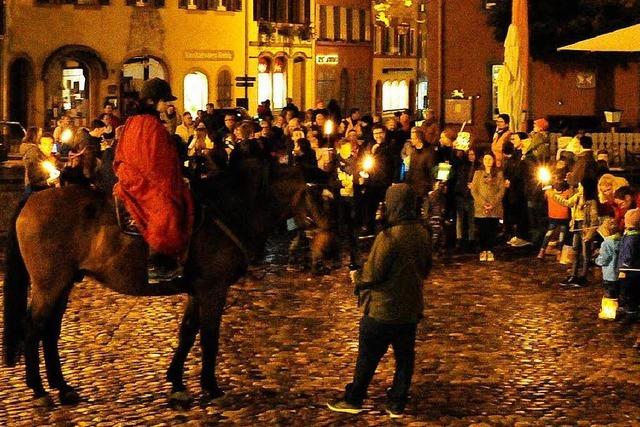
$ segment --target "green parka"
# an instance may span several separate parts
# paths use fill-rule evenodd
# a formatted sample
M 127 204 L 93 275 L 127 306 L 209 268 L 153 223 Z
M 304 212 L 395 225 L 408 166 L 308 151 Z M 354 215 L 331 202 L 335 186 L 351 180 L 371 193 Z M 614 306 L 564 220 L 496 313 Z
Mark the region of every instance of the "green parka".
M 394 184 L 387 191 L 385 200 L 386 208 L 386 216 L 389 226 L 377 235 L 368 258 L 362 270 L 356 274 L 356 286 L 360 291 L 360 302 L 364 315 L 381 322 L 398 324 L 417 323 L 423 316 L 423 282 L 431 268 L 432 262 L 430 237 L 425 227 L 416 220 L 416 196 L 407 184 Z

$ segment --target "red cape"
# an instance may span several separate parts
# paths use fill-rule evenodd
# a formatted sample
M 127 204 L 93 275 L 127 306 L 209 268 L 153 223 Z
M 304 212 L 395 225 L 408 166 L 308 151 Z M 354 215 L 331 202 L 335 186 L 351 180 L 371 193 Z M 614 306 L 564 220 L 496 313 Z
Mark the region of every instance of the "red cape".
M 189 190 L 183 179 L 177 150 L 164 126 L 158 118 L 150 114 L 135 115 L 127 120 L 122 136 L 117 145 L 114 162 L 114 170 L 119 180 L 114 189 L 114 194 L 122 200 L 150 247 L 157 252 L 174 256 L 179 254 L 186 248 L 193 223 L 193 201 Z

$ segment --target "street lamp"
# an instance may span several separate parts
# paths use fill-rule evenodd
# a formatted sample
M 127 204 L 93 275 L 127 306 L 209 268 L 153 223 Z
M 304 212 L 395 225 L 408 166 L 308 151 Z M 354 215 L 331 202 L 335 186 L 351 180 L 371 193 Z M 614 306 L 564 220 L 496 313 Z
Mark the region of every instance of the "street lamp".
M 611 126 L 611 133 L 615 133 L 615 125 L 620 123 L 621 121 L 621 116 L 623 111 L 615 108 L 610 108 L 612 109 L 605 110 L 604 113 L 606 123 L 610 124 Z

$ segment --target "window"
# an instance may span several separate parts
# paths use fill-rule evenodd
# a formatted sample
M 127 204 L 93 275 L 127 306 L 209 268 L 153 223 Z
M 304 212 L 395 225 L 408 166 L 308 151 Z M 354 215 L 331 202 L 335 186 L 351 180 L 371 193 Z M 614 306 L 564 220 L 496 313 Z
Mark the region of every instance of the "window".
M 320 4 L 319 9 L 319 22 L 320 26 L 319 31 L 319 38 L 323 40 L 327 40 L 327 11 L 326 6 Z
M 83 104 L 86 97 L 85 87 L 86 85 L 86 77 L 83 68 L 66 68 L 62 70 L 62 88 L 63 86 L 62 94 L 63 106 L 64 110 L 76 109 Z
M 43 5 L 67 4 L 77 5 L 82 6 L 109 5 L 109 0 L 36 0 L 36 4 Z
M 406 81 L 402 80 L 403 81 L 385 81 L 382 87 L 382 107 L 383 111 L 406 109 L 409 107 L 409 88 Z
M 358 13 L 359 17 L 359 29 L 358 27 L 359 34 L 359 38 L 358 36 L 359 41 L 366 41 L 366 35 L 368 24 L 367 20 L 366 19 L 366 12 L 364 9 L 360 9 Z
M 254 0 L 254 21 L 263 21 L 285 23 L 304 23 L 310 21 L 310 0 Z M 242 1 L 240 0 L 227 0 L 230 1 Z
M 354 27 L 353 23 L 354 17 L 353 9 L 348 8 L 347 10 L 346 8 L 346 32 L 347 36 L 346 40 L 350 42 L 354 40 L 355 38 L 357 41 L 357 37 L 354 38 Z
M 428 82 L 426 81 L 422 81 L 418 83 L 418 88 L 417 101 L 418 109 L 422 110 L 428 108 Z
M 5 20 L 6 12 L 4 0 L 0 0 L 0 36 L 1 36 L 5 35 L 6 31 Z
M 389 54 L 391 49 L 390 28 L 388 27 L 382 27 L 381 29 L 382 35 L 381 48 L 381 52 L 384 54 Z
M 242 11 L 242 0 L 179 0 L 179 7 L 190 10 L 206 10 L 229 11 Z
M 333 9 L 333 18 L 334 16 L 333 25 L 334 23 L 333 32 L 333 40 L 341 40 L 340 28 L 341 26 L 341 8 L 338 6 L 334 6 Z
M 231 107 L 232 103 L 232 89 L 233 85 L 232 80 L 232 76 L 230 70 L 223 69 L 218 72 L 217 91 L 217 101 L 218 105 L 222 108 Z
M 497 117 L 497 111 L 499 111 L 498 104 L 498 81 L 500 73 L 503 67 L 502 63 L 497 65 L 492 65 L 491 70 L 492 92 L 492 117 Z
M 282 56 L 278 56 L 272 60 L 267 57 L 263 57 L 259 58 L 257 79 L 258 91 L 258 102 L 262 102 L 268 99 L 271 100 L 271 104 L 274 109 L 281 109 L 286 105 L 287 89 L 287 76 L 286 72 L 287 62 L 286 58 Z
M 208 101 L 208 81 L 206 76 L 203 73 L 195 71 L 186 75 L 184 79 L 184 112 L 189 111 L 195 118 L 197 110 L 204 109 Z

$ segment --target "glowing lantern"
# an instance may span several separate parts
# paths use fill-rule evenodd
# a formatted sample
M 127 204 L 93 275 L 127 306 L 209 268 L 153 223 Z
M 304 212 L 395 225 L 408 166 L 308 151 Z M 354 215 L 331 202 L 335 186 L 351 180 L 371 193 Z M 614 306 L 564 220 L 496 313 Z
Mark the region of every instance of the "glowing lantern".
M 56 179 L 60 176 L 60 172 L 51 161 L 44 161 L 43 163 L 42 161 L 42 166 L 49 175 L 49 179 L 51 180 L 55 180 Z
M 544 185 L 548 185 L 551 181 L 552 177 L 551 173 L 548 167 L 544 166 L 540 166 L 542 167 L 539 167 L 537 173 L 537 177 L 540 183 Z
M 327 136 L 331 135 L 333 132 L 334 128 L 334 124 L 332 120 L 328 120 L 325 122 L 324 129 L 324 134 Z
M 610 298 L 603 297 L 601 303 L 601 309 L 598 316 L 600 319 L 609 320 L 615 320 L 618 307 L 618 300 Z
M 74 134 L 73 130 L 68 128 L 61 133 L 60 137 L 60 141 L 63 143 L 68 144 L 72 141 Z

